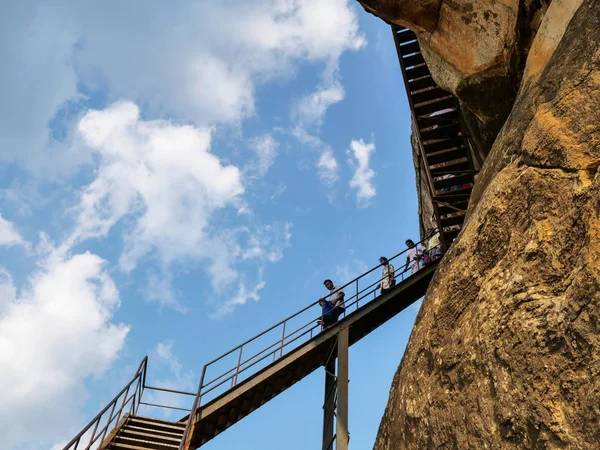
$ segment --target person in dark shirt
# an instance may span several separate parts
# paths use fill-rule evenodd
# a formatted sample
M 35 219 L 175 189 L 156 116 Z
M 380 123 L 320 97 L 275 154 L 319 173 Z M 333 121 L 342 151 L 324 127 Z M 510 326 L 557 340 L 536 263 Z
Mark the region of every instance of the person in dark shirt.
M 330 301 L 320 298 L 319 303 L 322 309 L 322 314 L 321 318 L 317 322 L 324 329 L 332 325 L 338 321 L 339 313 L 339 308 L 334 307 Z

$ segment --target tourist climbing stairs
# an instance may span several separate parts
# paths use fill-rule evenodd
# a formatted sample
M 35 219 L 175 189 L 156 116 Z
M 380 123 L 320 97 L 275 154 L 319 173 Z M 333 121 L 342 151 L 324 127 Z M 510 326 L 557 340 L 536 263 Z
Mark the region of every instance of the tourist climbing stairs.
M 415 33 L 406 28 L 396 26 L 392 26 L 394 38 L 412 116 L 414 133 L 417 141 L 420 160 L 424 167 L 438 227 L 442 231 L 441 238 L 444 245 L 450 245 L 461 230 L 479 161 L 462 119 L 458 100 L 450 93 L 440 88 L 434 80 L 424 59 Z
M 142 361 L 135 375 L 113 400 L 67 445 L 63 450 L 108 450 L 123 449 L 186 450 L 200 447 L 275 397 L 330 361 L 336 355 L 339 335 L 343 329 L 349 346 L 354 344 L 419 299 L 423 297 L 436 268 L 436 261 L 413 274 L 402 266 L 406 260 L 406 249 L 389 259 L 398 267 L 395 278 L 398 283 L 382 295 L 379 290 L 381 266 L 375 267 L 344 285 L 346 311 L 339 321 L 324 330 L 317 322 L 320 317 L 320 308 L 316 301 L 203 366 L 197 392 L 180 391 L 171 388 L 151 386 L 146 382 L 147 358 Z M 179 411 L 188 411 L 176 417 L 180 420 L 166 421 L 162 410 L 173 416 Z M 177 403 L 167 404 L 160 400 L 167 395 L 177 396 Z

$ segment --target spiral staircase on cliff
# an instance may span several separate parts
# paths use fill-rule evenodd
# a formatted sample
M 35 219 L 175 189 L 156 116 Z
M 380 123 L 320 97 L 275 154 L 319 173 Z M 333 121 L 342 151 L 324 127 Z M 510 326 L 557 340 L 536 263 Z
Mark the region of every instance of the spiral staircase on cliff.
M 318 306 L 313 303 L 203 366 L 198 391 L 190 392 L 148 385 L 146 380 L 148 358 L 144 358 L 134 376 L 101 412 L 65 446 L 63 450 L 143 450 L 186 450 L 200 447 L 320 367 L 326 367 L 326 385 L 324 402 L 323 449 L 344 450 L 348 448 L 347 411 L 348 366 L 347 351 L 349 347 L 409 306 L 424 295 L 437 266 L 436 261 L 412 275 L 401 269 L 396 270 L 397 285 L 384 293 L 379 292 L 378 265 L 343 286 L 346 293 L 346 313 L 336 324 L 322 331 L 316 323 Z M 415 35 L 410 31 L 396 26 L 392 28 L 417 136 L 420 156 L 425 168 L 443 249 L 447 248 L 460 231 L 476 171 L 469 142 L 460 118 L 460 110 L 456 99 L 436 85 L 421 54 Z M 180 421 L 159 419 L 160 411 L 181 412 Z M 400 267 L 404 262 L 405 250 L 391 258 Z M 160 402 L 161 395 L 170 395 L 175 404 Z M 338 373 L 334 374 L 336 356 Z M 333 420 L 338 421 L 335 433 Z

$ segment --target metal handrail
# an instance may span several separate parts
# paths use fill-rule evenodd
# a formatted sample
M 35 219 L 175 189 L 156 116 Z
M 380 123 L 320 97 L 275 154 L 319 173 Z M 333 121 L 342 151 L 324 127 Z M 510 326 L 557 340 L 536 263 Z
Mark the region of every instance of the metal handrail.
M 286 334 L 286 326 L 288 322 L 318 304 L 318 300 L 240 344 L 204 365 L 199 382 L 198 389 L 186 426 L 179 450 L 186 450 L 188 442 L 191 438 L 190 434 L 195 416 L 204 396 L 228 382 L 232 383 L 229 390 L 240 382 L 240 375 L 244 373 L 249 369 L 272 355 L 274 361 L 286 355 L 290 345 L 309 333 L 312 339 L 314 329 L 322 327 L 316 324 L 316 318 Z M 345 309 L 344 316 L 351 306 L 356 305 L 356 310 L 360 307 L 359 302 L 373 294 L 373 298 L 376 298 L 376 293 L 379 289 L 382 278 L 359 290 L 359 281 L 369 275 L 383 265 L 379 264 L 340 287 L 343 290 L 352 286 L 356 287 L 354 295 L 344 298 Z M 242 360 L 242 356 L 244 347 L 283 325 L 281 338 L 253 355 Z M 212 365 L 235 353 L 239 351 L 236 365 L 205 383 L 207 369 Z M 409 269 L 406 265 L 402 270 L 398 268 L 394 270 L 394 278 L 400 276 L 404 282 L 404 275 Z M 405 253 L 410 249 L 406 248 L 387 260 L 392 261 Z M 415 244 L 419 245 L 431 238 L 438 230 Z M 334 293 L 332 292 L 322 298 L 328 299 Z
M 139 407 L 145 383 L 148 356 L 145 356 L 141 362 L 137 370 L 135 375 L 117 395 L 95 417 L 62 449 L 65 450 L 77 450 L 80 444 L 82 444 L 82 438 L 92 429 L 91 435 L 84 450 L 90 450 L 93 445 L 100 439 L 100 444 L 104 441 L 107 432 L 112 422 L 116 420 L 117 425 L 125 408 L 131 401 L 128 413 L 135 414 Z M 100 431 L 97 430 L 104 416 L 110 409 L 110 413 L 106 423 Z M 136 385 L 133 393 L 129 395 L 130 389 L 134 384 Z M 115 414 L 115 410 L 122 397 L 121 405 Z

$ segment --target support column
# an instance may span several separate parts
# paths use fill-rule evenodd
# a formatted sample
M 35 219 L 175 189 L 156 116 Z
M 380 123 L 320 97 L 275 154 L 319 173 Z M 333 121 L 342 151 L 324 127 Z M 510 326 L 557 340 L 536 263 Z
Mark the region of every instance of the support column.
M 337 390 L 338 395 L 337 404 L 336 445 L 336 450 L 348 450 L 348 443 L 349 439 L 348 430 L 348 378 L 349 360 L 348 356 L 349 338 L 349 328 L 346 327 L 339 331 L 337 349 L 338 355 Z
M 331 354 L 325 366 L 325 387 L 323 411 L 323 441 L 322 450 L 332 450 L 333 448 L 332 442 L 334 437 L 335 403 L 336 391 L 335 387 L 336 383 L 335 376 L 336 367 L 335 354 Z

